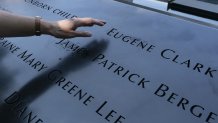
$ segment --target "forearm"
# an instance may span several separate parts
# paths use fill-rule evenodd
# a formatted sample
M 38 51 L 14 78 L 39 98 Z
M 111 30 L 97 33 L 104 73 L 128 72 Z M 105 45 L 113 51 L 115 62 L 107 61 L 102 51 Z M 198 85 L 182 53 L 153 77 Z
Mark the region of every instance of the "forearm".
M 27 36 L 31 36 L 35 35 L 35 18 L 33 17 L 29 17 L 17 15 L 12 14 L 7 12 L 1 11 L 0 12 L 0 37 L 18 37 Z M 48 34 L 47 29 L 49 25 L 49 23 L 43 20 L 42 19 L 40 24 L 41 28 L 41 32 L 45 34 Z
M 91 18 L 80 18 L 68 19 L 52 22 L 44 20 L 40 20 L 40 21 L 34 17 L 28 17 L 24 16 L 16 15 L 6 12 L 0 10 L 0 37 L 16 37 L 33 36 L 37 34 L 35 33 L 39 31 L 42 33 L 40 34 L 45 34 L 53 36 L 57 38 L 65 38 L 84 37 L 90 37 L 91 33 L 83 31 L 77 31 L 76 29 L 79 27 L 87 26 L 91 26 L 95 25 L 102 26 L 106 23 L 105 21 Z

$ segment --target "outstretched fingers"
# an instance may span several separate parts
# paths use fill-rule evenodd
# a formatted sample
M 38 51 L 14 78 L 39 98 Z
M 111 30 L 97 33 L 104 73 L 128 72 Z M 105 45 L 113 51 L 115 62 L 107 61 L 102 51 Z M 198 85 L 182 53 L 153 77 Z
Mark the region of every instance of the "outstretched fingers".
M 73 20 L 75 23 L 76 27 L 89 26 L 97 25 L 99 26 L 103 26 L 107 23 L 105 21 L 97 19 L 89 18 L 76 18 Z

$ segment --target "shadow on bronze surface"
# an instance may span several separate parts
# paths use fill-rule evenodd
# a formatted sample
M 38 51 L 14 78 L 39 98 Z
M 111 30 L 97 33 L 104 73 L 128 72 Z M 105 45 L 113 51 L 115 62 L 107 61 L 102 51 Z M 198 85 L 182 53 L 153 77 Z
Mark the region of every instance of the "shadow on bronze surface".
M 17 103 L 9 105 L 5 103 L 0 105 L 0 121 L 3 123 L 24 123 L 24 119 L 26 123 L 27 117 L 25 120 L 23 116 L 18 117 L 21 113 L 21 108 L 25 108 L 23 107 L 28 106 L 32 103 L 42 95 L 54 85 L 55 85 L 53 82 L 48 80 L 48 73 L 54 70 L 59 69 L 57 70 L 62 70 L 62 75 L 66 76 L 68 74 L 83 68 L 91 64 L 91 60 L 87 60 L 100 53 L 102 53 L 106 50 L 108 45 L 108 41 L 106 40 L 93 40 L 93 41 L 85 46 L 88 50 L 88 54 L 71 54 L 66 57 L 59 63 L 45 72 L 39 75 L 31 80 L 24 86 L 19 90 L 17 90 L 20 96 L 20 100 L 22 100 L 22 104 Z M 30 109 L 27 109 L 26 112 L 31 112 Z M 18 109 L 16 105 L 20 105 Z M 12 80 L 8 80 L 6 81 L 10 81 Z

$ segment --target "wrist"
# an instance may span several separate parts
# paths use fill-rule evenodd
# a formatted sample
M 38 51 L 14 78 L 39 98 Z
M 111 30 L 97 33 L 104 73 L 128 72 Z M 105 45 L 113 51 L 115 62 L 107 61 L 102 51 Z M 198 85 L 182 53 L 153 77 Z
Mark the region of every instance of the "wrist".
M 50 35 L 51 34 L 52 22 L 47 21 L 45 20 L 41 20 L 41 33 L 44 34 Z

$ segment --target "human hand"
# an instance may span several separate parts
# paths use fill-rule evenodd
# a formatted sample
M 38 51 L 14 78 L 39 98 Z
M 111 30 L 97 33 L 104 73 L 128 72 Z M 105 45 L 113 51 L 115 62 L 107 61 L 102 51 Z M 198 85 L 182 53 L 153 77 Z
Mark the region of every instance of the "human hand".
M 70 19 L 62 20 L 55 22 L 46 22 L 42 21 L 42 33 L 51 35 L 57 38 L 66 38 L 83 37 L 90 37 L 91 35 L 91 33 L 90 32 L 82 31 L 77 31 L 76 29 L 79 27 L 88 27 L 96 25 L 100 26 L 104 26 L 106 23 L 105 21 L 91 18 L 73 18 L 75 19 Z

